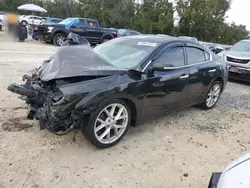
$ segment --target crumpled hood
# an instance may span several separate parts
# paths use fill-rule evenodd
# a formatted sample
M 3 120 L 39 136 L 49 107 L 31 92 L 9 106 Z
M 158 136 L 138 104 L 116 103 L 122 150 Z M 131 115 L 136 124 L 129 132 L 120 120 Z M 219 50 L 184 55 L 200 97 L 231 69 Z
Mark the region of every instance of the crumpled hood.
M 232 51 L 228 50 L 230 51 L 223 51 L 223 53 L 227 56 L 228 56 L 241 59 L 250 59 L 250 52 L 238 52 Z
M 55 55 L 51 57 L 51 60 L 45 61 L 43 65 L 39 68 L 38 72 L 39 76 L 42 81 L 48 81 L 57 79 L 74 77 L 85 76 L 101 76 L 116 75 L 120 74 L 126 70 L 124 70 L 119 68 L 112 65 L 105 61 L 97 54 L 93 50 L 90 46 L 86 45 L 66 45 L 68 46 L 63 46 L 59 48 Z

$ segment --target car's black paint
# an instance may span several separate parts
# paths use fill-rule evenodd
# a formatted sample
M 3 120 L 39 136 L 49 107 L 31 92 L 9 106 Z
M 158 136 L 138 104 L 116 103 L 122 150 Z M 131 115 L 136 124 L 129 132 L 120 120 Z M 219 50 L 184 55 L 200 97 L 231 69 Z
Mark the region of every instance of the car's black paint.
M 215 81 L 219 81 L 224 89 L 226 85 L 228 77 L 228 67 L 226 62 L 199 44 L 195 42 L 170 37 L 158 36 L 134 36 L 114 40 L 128 40 L 139 39 L 146 42 L 155 42 L 160 45 L 133 69 L 127 70 L 116 67 L 109 71 L 109 67 L 93 54 L 93 58 L 98 62 L 93 64 L 97 66 L 94 70 L 91 62 L 78 61 L 77 57 L 75 60 L 76 67 L 82 63 L 87 63 L 83 66 L 84 71 L 71 71 L 70 74 L 62 70 L 64 77 L 58 77 L 53 74 L 58 71 L 46 72 L 55 76 L 43 81 L 39 76 L 34 78 L 28 78 L 27 84 L 19 88 L 30 89 L 36 100 L 38 92 L 42 101 L 32 100 L 25 101 L 31 105 L 33 110 L 29 117 L 34 116 L 43 122 L 47 123 L 47 126 L 41 125 L 41 127 L 46 127 L 52 132 L 57 133 L 59 127 L 63 125 L 67 128 L 66 133 L 75 128 L 80 128 L 86 125 L 95 112 L 102 106 L 115 99 L 123 100 L 130 108 L 132 119 L 134 125 L 173 109 L 186 107 L 203 103 L 211 86 Z M 183 54 L 184 62 L 183 66 L 177 67 L 173 67 L 167 58 L 166 62 L 161 62 L 163 67 L 154 71 L 154 65 L 163 52 L 173 47 L 180 47 L 184 50 Z M 209 53 L 209 60 L 202 62 L 198 62 L 194 64 L 187 64 L 188 55 L 186 49 L 188 45 L 192 45 Z M 17 86 L 13 87 L 9 87 L 9 90 L 18 94 L 26 92 L 19 91 Z M 60 61 L 68 58 L 58 58 L 58 67 L 62 67 Z M 87 46 L 81 49 L 84 49 L 91 54 Z M 29 84 L 38 82 L 35 87 Z M 54 57 L 54 62 L 57 58 L 58 52 Z M 42 89 L 35 89 L 40 87 L 42 81 Z M 59 104 L 53 105 L 53 101 Z M 49 66 L 47 70 L 52 70 Z M 74 49 L 81 48 L 78 46 Z M 69 48 L 73 50 L 73 46 Z M 38 109 L 36 113 L 34 109 Z M 29 79 L 34 79 L 32 82 Z
M 62 93 L 71 95 L 75 93 L 82 93 L 87 94 L 82 100 L 82 101 L 77 104 L 76 109 L 80 111 L 87 109 L 91 106 L 92 110 L 95 110 L 100 103 L 107 100 L 115 98 L 119 98 L 131 101 L 136 107 L 136 112 L 137 123 L 140 123 L 140 121 L 176 108 L 198 104 L 204 100 L 209 88 L 214 81 L 217 80 L 221 81 L 224 88 L 227 82 L 228 72 L 226 62 L 223 61 L 215 56 L 211 52 L 211 61 L 191 65 L 187 65 L 183 67 L 178 67 L 173 70 L 157 71 L 149 74 L 153 60 L 149 65 L 148 63 L 150 59 L 155 59 L 163 49 L 181 44 L 185 47 L 185 41 L 171 39 L 164 43 L 148 58 L 135 69 L 140 70 L 146 69 L 140 78 L 133 73 L 129 74 L 128 72 L 120 73 L 120 75 L 108 76 L 84 82 L 75 83 L 70 85 L 63 86 L 61 89 Z M 189 77 L 185 79 L 181 79 L 179 78 L 184 75 L 189 75 Z M 208 72 L 212 69 L 216 69 L 216 72 Z M 203 49 L 202 45 L 196 45 Z M 144 69 L 147 64 L 148 68 Z M 94 105 L 96 108 L 92 109 Z M 91 111 L 87 110 L 86 113 Z

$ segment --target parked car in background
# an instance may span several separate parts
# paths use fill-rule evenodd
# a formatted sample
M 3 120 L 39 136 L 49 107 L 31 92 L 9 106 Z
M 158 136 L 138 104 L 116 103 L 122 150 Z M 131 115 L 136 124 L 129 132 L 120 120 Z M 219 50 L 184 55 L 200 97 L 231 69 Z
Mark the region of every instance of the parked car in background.
M 141 35 L 141 33 L 137 31 L 128 29 L 118 29 L 118 30 L 120 37 L 128 36 Z
M 42 21 L 43 25 L 45 23 L 50 24 L 54 23 L 58 23 L 62 21 L 63 21 L 63 19 L 50 17 L 44 17 L 42 18 L 43 22 Z
M 173 37 L 143 35 L 139 36 L 121 37 L 99 45 L 93 49 L 88 45 L 61 46 L 55 55 L 47 61 L 31 76 L 25 76 L 26 83 L 21 85 L 11 84 L 8 89 L 13 92 L 27 97 L 22 97 L 30 105 L 28 116 L 31 119 L 35 118 L 39 120 L 41 128 L 46 128 L 51 132 L 57 134 L 66 134 L 75 129 L 81 129 L 83 133 L 91 143 L 100 148 L 107 148 L 119 142 L 126 133 L 130 124 L 135 125 L 147 119 L 151 119 L 156 116 L 163 115 L 170 110 L 197 105 L 206 110 L 213 108 L 216 104 L 227 83 L 228 71 L 226 62 L 201 45 L 190 40 L 183 40 Z
M 117 30 L 100 28 L 98 21 L 93 19 L 81 18 L 68 18 L 57 24 L 43 24 L 38 27 L 40 38 L 42 41 L 51 42 L 58 46 L 62 44 L 65 40 L 70 32 L 72 32 L 84 37 L 92 44 L 99 44 L 105 42 L 114 38 L 118 37 L 119 34 Z
M 180 39 L 184 39 L 191 40 L 197 42 L 198 42 L 198 39 L 194 37 L 186 36 L 179 36 Z
M 246 154 L 233 161 L 226 167 L 222 173 L 221 172 L 217 173 L 213 173 L 210 180 L 208 188 L 249 188 L 250 186 L 250 172 L 249 174 L 250 166 L 250 153 Z
M 0 20 L 0 31 L 2 31 L 3 27 L 3 23 L 1 19 Z
M 231 47 L 229 50 L 225 50 L 218 54 L 219 56 L 228 62 L 229 68 L 229 76 L 230 78 L 244 81 L 250 82 L 250 40 L 244 40 L 240 41 Z
M 223 51 L 224 50 L 226 50 L 222 47 L 217 45 L 212 45 L 208 44 L 210 45 L 203 45 L 207 47 L 216 54 L 217 54 Z
M 2 20 L 3 22 L 4 18 L 4 12 L 0 11 L 0 20 Z
M 33 25 L 40 25 L 42 22 L 42 17 L 31 15 L 27 15 L 29 16 L 23 16 L 19 17 L 20 19 L 20 23 L 24 25 L 28 25 L 26 24 Z
M 7 23 L 7 21 L 8 15 L 7 17 L 8 13 L 0 11 L 0 20 L 2 20 L 2 24 L 4 27 Z

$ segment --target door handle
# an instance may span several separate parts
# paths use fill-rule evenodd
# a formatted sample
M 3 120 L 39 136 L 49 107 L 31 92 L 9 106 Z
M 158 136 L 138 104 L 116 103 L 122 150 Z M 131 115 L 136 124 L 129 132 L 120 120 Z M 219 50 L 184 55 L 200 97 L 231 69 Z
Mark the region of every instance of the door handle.
M 216 69 L 212 69 L 207 72 L 211 73 L 216 72 Z
M 190 75 L 184 75 L 178 78 L 182 79 L 181 80 L 187 79 L 189 76 Z

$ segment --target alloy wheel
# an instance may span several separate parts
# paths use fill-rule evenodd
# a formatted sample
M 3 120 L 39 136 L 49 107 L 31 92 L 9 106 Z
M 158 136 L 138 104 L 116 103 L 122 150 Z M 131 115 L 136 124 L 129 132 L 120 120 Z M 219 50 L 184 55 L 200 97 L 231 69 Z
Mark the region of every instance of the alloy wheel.
M 207 107 L 211 108 L 212 107 L 215 105 L 219 98 L 221 91 L 221 85 L 218 83 L 217 83 L 213 85 L 209 91 L 207 96 L 206 103 Z
M 64 42 L 66 38 L 62 36 L 59 36 L 57 39 L 57 44 L 61 46 Z
M 121 104 L 117 103 L 114 103 L 104 108 L 99 114 L 95 122 L 94 129 L 94 133 L 96 138 L 100 143 L 105 144 L 109 144 L 113 143 L 119 139 L 122 136 L 126 129 L 128 125 L 128 121 L 129 117 L 126 107 Z

